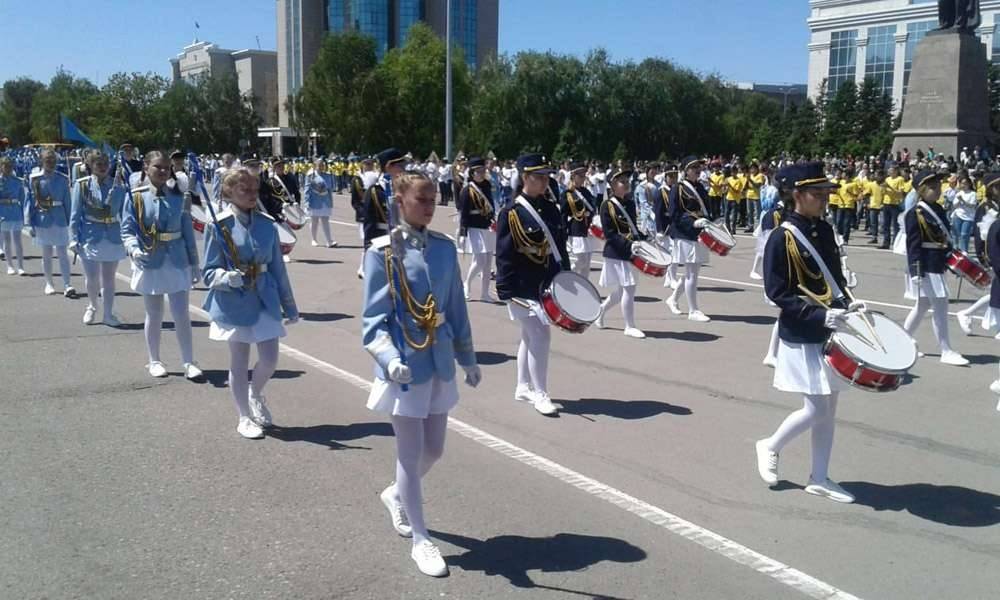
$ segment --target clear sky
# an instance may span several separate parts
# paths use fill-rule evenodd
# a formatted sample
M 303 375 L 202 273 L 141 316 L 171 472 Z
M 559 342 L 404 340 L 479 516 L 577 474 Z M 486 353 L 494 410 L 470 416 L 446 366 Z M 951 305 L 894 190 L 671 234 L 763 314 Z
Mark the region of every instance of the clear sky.
M 583 56 L 593 47 L 602 46 L 616 59 L 640 60 L 649 56 L 664 57 L 703 73 L 717 73 L 733 81 L 788 82 L 805 83 L 807 74 L 808 2 L 801 0 L 500 0 L 500 51 L 512 53 L 526 49 L 551 50 Z M 206 0 L 182 2 L 135 0 L 0 0 L 0 56 L 0 82 L 23 74 L 47 82 L 59 67 L 102 84 L 113 71 L 153 71 L 169 76 L 169 60 L 196 37 L 229 49 L 257 48 L 257 36 L 263 49 L 276 49 L 275 0 Z

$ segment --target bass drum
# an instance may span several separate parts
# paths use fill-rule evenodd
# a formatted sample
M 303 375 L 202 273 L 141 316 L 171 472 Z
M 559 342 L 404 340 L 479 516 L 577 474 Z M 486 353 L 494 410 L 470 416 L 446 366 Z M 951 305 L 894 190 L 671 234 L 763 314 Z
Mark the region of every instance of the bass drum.
M 296 244 L 297 240 L 296 236 L 289 226 L 283 223 L 274 223 L 278 233 L 279 244 L 283 255 L 289 255 L 293 250 Z

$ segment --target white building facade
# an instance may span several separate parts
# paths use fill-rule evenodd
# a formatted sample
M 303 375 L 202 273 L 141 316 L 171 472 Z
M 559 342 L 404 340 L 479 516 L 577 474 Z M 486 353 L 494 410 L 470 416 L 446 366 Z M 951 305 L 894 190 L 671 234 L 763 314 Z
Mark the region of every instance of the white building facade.
M 829 92 L 835 92 L 845 81 L 853 81 L 859 85 L 867 78 L 873 78 L 892 98 L 897 111 L 902 105 L 916 44 L 930 31 L 938 27 L 938 0 L 809 0 L 810 14 L 808 21 L 811 34 L 809 46 L 809 96 L 815 100 L 825 80 Z M 986 47 L 988 59 L 1000 63 L 1000 31 L 994 32 L 1000 21 L 1000 0 L 981 0 L 982 24 L 976 32 Z

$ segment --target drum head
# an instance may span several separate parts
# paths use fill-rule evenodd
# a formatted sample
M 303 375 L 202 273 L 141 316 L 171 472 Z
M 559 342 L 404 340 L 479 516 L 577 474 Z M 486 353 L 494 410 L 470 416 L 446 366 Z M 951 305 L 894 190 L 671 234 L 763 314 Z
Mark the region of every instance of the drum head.
M 671 263 L 671 257 L 656 245 L 649 242 L 638 242 L 638 246 L 637 254 L 642 258 L 651 264 L 658 266 L 669 266 Z
M 294 245 L 297 239 L 295 235 L 288 226 L 282 223 L 274 223 L 278 233 L 279 243 L 286 245 Z
M 873 339 L 861 315 L 857 313 L 847 314 L 848 329 L 834 334 L 842 349 L 864 364 L 890 372 L 903 372 L 912 367 L 917 359 L 917 351 L 915 343 L 902 327 L 881 313 L 867 313 L 878 339 Z
M 596 320 L 600 315 L 601 300 L 599 294 L 590 281 L 576 273 L 569 271 L 562 271 L 556 275 L 550 287 L 552 297 L 561 310 L 578 321 L 590 323 Z
M 206 210 L 203 206 L 192 204 L 190 207 L 190 214 L 193 220 L 197 221 L 201 223 L 208 223 L 210 219 Z
M 725 245 L 730 247 L 734 247 L 736 243 L 735 237 L 727 231 L 724 227 L 713 223 L 704 229 L 714 238 Z
M 282 212 L 286 219 L 299 223 L 305 223 L 306 218 L 301 208 L 291 204 L 287 204 L 283 207 Z

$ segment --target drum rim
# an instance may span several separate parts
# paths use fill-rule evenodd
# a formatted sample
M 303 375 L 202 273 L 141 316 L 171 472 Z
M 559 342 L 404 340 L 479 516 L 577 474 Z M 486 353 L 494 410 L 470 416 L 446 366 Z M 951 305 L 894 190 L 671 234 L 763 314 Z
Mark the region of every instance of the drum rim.
M 553 290 L 553 286 L 558 278 L 568 279 L 576 279 L 587 284 L 583 287 L 588 287 L 594 294 L 597 300 L 598 306 L 598 318 L 600 314 L 601 295 L 595 286 L 586 278 L 572 271 L 559 271 L 553 278 L 545 290 L 548 296 L 559 310 L 561 315 L 563 315 L 577 323 L 585 325 L 590 325 L 595 321 L 587 321 L 581 320 L 567 311 L 565 307 L 559 301 Z
M 647 257 L 641 256 L 637 253 L 633 253 L 633 259 L 637 258 L 649 264 L 666 269 L 671 265 L 670 256 L 657 245 L 645 240 L 637 242 L 641 247 L 648 247 L 660 254 L 667 261 L 663 263 L 658 262 Z
M 736 238 L 731 232 L 720 226 L 713 223 L 708 226 L 700 232 L 707 234 L 715 241 L 731 249 L 735 247 L 736 243 Z M 712 234 L 711 231 L 717 231 L 729 237 L 726 239 L 721 238 Z
M 919 358 L 916 343 L 911 337 L 910 339 L 914 352 L 913 362 L 909 366 L 899 369 L 893 369 L 878 367 L 872 369 L 888 375 L 904 375 L 914 366 Z M 872 368 L 874 364 L 859 357 L 842 344 L 835 344 L 838 350 L 857 363 L 865 367 Z M 828 353 L 830 348 L 834 346 L 839 335 L 841 335 L 845 332 L 834 332 L 824 345 L 824 354 Z M 869 313 L 875 315 L 879 315 L 898 326 L 896 323 L 881 313 Z
M 868 385 L 863 385 L 858 383 L 858 379 L 850 378 L 843 374 L 829 362 L 830 360 L 829 354 L 824 354 L 824 358 L 834 375 L 852 386 L 852 388 L 867 392 L 876 394 L 892 392 L 897 390 L 902 384 L 901 380 L 905 372 L 901 373 L 875 371 L 892 377 L 896 377 L 898 385 L 894 387 L 875 387 Z M 874 371 L 869 365 L 859 362 L 856 369 L 866 369 Z M 843 347 L 838 346 L 838 350 L 853 360 L 850 354 L 843 349 Z

